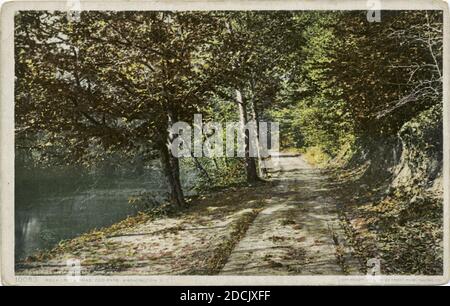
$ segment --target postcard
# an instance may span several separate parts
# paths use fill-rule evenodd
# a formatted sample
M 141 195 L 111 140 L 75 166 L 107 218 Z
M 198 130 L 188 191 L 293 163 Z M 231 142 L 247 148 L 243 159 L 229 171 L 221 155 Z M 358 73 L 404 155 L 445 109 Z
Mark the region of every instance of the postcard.
M 67 1 L 5 1 L 1 7 L 0 144 L 1 180 L 1 278 L 4 285 L 341 285 L 437 285 L 449 282 L 449 33 L 448 3 L 443 1 L 206 1 Z M 214 294 L 185 291 L 184 300 L 214 300 Z M 265 299 L 269 293 L 262 292 L 238 294 L 240 299 Z

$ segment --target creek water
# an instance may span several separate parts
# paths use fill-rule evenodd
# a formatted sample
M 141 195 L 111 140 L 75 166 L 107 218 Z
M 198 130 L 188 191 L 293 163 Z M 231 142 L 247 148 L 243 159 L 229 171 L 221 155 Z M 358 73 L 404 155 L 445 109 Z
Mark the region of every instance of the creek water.
M 61 240 L 72 238 L 92 230 L 108 226 L 138 213 L 140 207 L 134 207 L 128 203 L 129 198 L 143 192 L 147 192 L 164 197 L 167 191 L 166 181 L 160 170 L 154 169 L 138 177 L 118 178 L 96 177 L 96 184 L 79 186 L 75 180 L 69 188 L 60 191 L 56 186 L 52 192 L 33 189 L 32 193 L 16 186 L 15 203 L 15 259 L 19 260 L 33 254 L 38 250 L 52 248 Z M 185 190 L 189 190 L 195 182 L 195 173 L 191 171 L 182 171 L 182 179 Z M 193 192 L 186 192 L 187 196 Z

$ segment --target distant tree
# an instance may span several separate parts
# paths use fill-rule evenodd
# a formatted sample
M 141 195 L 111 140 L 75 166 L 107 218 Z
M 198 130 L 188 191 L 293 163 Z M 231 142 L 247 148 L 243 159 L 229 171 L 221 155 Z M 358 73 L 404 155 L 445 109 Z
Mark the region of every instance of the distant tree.
M 266 109 L 275 102 L 276 96 L 280 90 L 285 79 L 289 77 L 289 71 L 291 70 L 289 58 L 300 43 L 299 36 L 295 34 L 296 24 L 293 20 L 294 13 L 286 12 L 257 12 L 247 11 L 245 12 L 226 12 L 221 15 L 224 20 L 225 28 L 220 37 L 221 46 L 216 49 L 216 57 L 222 58 L 218 63 L 222 78 L 217 82 L 218 94 L 224 98 L 235 103 L 241 125 L 244 125 L 251 121 L 256 123 L 256 128 Z M 258 167 L 256 163 L 260 159 L 249 156 L 249 138 L 248 131 L 245 131 L 246 147 L 246 170 L 248 182 L 254 182 L 259 179 L 257 171 Z

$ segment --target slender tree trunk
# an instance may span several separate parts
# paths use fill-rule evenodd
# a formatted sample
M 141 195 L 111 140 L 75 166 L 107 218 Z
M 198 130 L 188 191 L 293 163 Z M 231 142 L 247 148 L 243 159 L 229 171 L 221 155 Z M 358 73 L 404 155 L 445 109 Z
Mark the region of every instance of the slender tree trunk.
M 252 116 L 252 120 L 254 120 L 256 125 L 256 137 L 255 142 L 257 157 L 256 159 L 257 163 L 257 167 L 260 179 L 261 178 L 265 177 L 264 176 L 261 157 L 260 151 L 260 147 L 259 136 L 260 138 L 259 131 L 259 118 L 256 109 L 256 103 L 253 97 L 250 101 L 250 111 Z M 253 87 L 252 90 L 253 92 Z
M 198 170 L 207 178 L 208 182 L 212 185 L 213 183 L 210 176 L 208 172 L 198 159 L 197 157 L 193 156 L 192 157 L 195 163 Z
M 250 157 L 250 149 L 249 151 L 250 144 L 249 133 L 248 129 L 244 129 L 247 122 L 247 111 L 244 103 L 242 97 L 240 90 L 236 90 L 236 103 L 238 107 L 239 113 L 239 117 L 241 129 L 241 133 L 244 134 L 245 144 L 245 160 L 246 166 L 247 182 L 253 183 L 259 180 L 257 173 L 256 163 L 254 157 Z
M 216 169 L 219 169 L 219 166 L 216 158 L 214 156 L 213 161 Z M 227 163 L 226 166 L 228 165 Z

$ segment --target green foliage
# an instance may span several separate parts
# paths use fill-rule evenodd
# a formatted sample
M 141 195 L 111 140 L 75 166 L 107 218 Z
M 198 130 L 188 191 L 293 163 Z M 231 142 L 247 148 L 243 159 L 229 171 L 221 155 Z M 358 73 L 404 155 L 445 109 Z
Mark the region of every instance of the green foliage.
M 71 149 L 62 154 L 65 160 L 77 162 L 90 156 L 93 161 L 100 158 L 92 152 L 119 151 L 123 154 L 133 154 L 138 151 L 148 153 L 158 142 L 165 142 L 169 121 L 188 120 L 204 104 L 212 85 L 210 81 L 212 70 L 208 64 L 211 41 L 217 29 L 218 19 L 206 13 L 134 12 L 83 12 L 80 22 L 72 23 L 67 20 L 65 13 L 23 12 L 16 17 L 16 104 L 16 123 L 18 131 L 18 142 L 37 147 L 31 138 L 38 132 L 44 133 L 48 140 L 45 145 Z M 100 148 L 93 148 L 92 144 L 98 144 Z
M 371 137 L 384 137 L 395 136 L 403 124 L 425 109 L 442 101 L 442 11 L 390 11 L 383 13 L 383 21 L 379 23 L 367 23 L 365 12 L 347 12 L 340 14 L 339 21 L 333 28 L 334 35 L 339 39 L 334 50 L 333 60 L 325 66 L 329 69 L 328 78 L 332 81 L 330 85 L 341 89 L 340 98 L 344 100 L 346 104 L 345 111 L 349 113 L 354 123 L 356 134 Z
M 246 182 L 244 161 L 240 158 L 227 158 L 223 157 L 217 158 L 206 158 L 197 158 L 198 165 L 193 159 L 185 159 L 184 161 L 186 166 L 192 169 L 196 169 L 199 174 L 196 181 L 195 189 L 200 193 L 210 191 L 216 189 L 220 189 L 232 186 L 238 186 L 243 184 Z M 200 167 L 203 169 L 198 169 Z
M 303 45 L 297 52 L 296 68 L 291 76 L 291 83 L 283 89 L 279 95 L 280 102 L 269 110 L 270 115 L 281 122 L 282 132 L 282 146 L 287 147 L 316 147 L 332 157 L 338 155 L 341 150 L 352 146 L 362 139 L 385 139 L 396 136 L 404 124 L 424 110 L 442 103 L 442 12 L 409 11 L 395 12 L 383 12 L 383 23 L 369 23 L 366 19 L 366 12 L 354 11 L 352 12 L 312 12 L 302 17 L 303 31 L 297 35 L 302 37 Z
M 313 165 L 319 166 L 323 166 L 327 164 L 330 160 L 330 156 L 328 154 L 324 153 L 320 147 L 312 146 L 314 147 L 309 147 L 303 151 L 303 156 L 307 162 L 308 162 Z
M 339 45 L 339 39 L 331 28 L 339 21 L 337 13 L 323 13 L 313 12 L 305 16 L 307 22 L 301 35 L 304 42 L 298 53 L 302 55 L 301 59 L 298 63 L 299 67 L 292 76 L 296 86 L 289 84 L 282 93 L 282 98 L 293 100 L 295 103 L 281 103 L 279 108 L 271 110 L 271 117 L 281 122 L 282 134 L 282 146 L 289 147 L 293 146 L 303 148 L 313 147 L 323 151 L 326 155 L 335 156 L 345 144 L 352 143 L 353 139 L 353 122 L 349 114 L 346 110 L 347 102 L 339 97 L 342 92 L 340 87 L 331 85 L 333 81 L 331 69 L 326 66 L 335 61 L 335 50 Z

